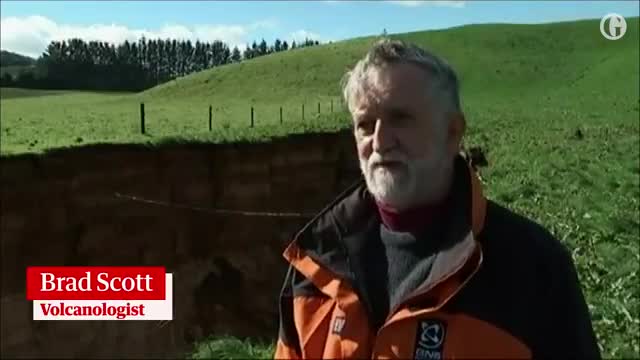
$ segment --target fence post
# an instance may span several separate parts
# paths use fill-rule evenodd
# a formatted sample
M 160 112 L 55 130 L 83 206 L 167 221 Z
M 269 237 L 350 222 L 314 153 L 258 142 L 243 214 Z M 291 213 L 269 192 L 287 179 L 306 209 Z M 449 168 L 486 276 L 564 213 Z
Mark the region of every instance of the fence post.
M 281 105 L 279 110 L 280 118 L 280 124 L 282 124 L 283 120 L 282 110 L 282 106 Z
M 209 109 L 209 131 L 212 131 L 212 107 L 210 104 Z
M 145 134 L 145 112 L 144 103 L 140 103 L 140 110 L 141 128 L 141 133 L 144 134 Z
M 318 114 L 320 114 L 320 102 L 318 102 Z
M 252 105 L 251 110 L 251 128 L 255 127 L 254 126 L 254 109 Z
M 331 113 L 333 113 L 333 100 L 331 100 Z
M 302 104 L 302 119 L 304 122 L 305 118 L 304 104 Z

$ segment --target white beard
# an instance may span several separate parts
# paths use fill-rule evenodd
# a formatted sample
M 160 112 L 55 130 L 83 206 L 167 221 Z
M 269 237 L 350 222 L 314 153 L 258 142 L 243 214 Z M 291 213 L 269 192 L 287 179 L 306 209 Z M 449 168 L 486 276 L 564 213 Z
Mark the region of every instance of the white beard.
M 379 201 L 400 210 L 406 209 L 418 204 L 427 204 L 439 200 L 446 188 L 446 183 L 449 178 L 453 162 L 446 154 L 446 144 L 434 144 L 431 154 L 426 158 L 408 159 L 406 155 L 395 152 L 383 155 L 373 152 L 368 160 L 360 158 L 360 166 L 371 194 Z M 386 161 L 395 160 L 403 163 L 388 167 L 376 166 L 382 160 Z

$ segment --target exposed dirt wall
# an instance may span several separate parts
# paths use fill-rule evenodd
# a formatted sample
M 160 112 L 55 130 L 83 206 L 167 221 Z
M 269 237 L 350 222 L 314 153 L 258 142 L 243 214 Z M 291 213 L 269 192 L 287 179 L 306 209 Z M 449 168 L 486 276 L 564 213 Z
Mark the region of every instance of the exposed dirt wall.
M 315 213 L 358 177 L 355 146 L 349 133 L 298 136 L 265 144 L 179 146 L 151 149 L 132 146 L 100 146 L 64 151 L 44 156 L 25 156 L 0 160 L 1 208 L 1 351 L 3 357 L 81 357 L 86 358 L 133 357 L 176 358 L 191 350 L 193 342 L 210 334 L 274 337 L 277 331 L 277 297 L 286 266 L 281 254 L 286 244 L 308 218 L 261 217 L 210 212 L 134 201 L 126 196 L 193 207 L 256 211 Z M 25 268 L 31 265 L 161 265 L 174 274 L 174 321 L 166 323 L 151 321 L 32 321 L 32 304 L 25 298 Z

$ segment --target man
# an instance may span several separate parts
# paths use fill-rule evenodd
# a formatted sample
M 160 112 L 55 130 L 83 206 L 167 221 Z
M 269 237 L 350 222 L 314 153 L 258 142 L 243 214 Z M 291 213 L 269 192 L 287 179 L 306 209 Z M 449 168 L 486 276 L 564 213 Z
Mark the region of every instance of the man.
M 600 358 L 600 353 L 572 259 L 566 248 L 541 226 L 483 197 L 480 184 L 471 166 L 458 155 L 466 125 L 459 101 L 457 75 L 442 59 L 415 46 L 398 41 L 384 40 L 377 43 L 345 78 L 343 95 L 353 119 L 355 141 L 364 178 L 341 195 L 302 229 L 283 254 L 290 264 L 280 298 L 280 329 L 275 358 L 405 358 L 428 359 L 455 358 Z

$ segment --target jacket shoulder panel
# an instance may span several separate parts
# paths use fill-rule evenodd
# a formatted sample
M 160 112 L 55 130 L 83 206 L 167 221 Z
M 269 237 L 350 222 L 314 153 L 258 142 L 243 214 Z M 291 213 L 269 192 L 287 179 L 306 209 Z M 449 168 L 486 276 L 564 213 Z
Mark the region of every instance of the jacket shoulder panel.
M 482 243 L 484 262 L 474 284 L 469 287 L 465 306 L 475 308 L 480 317 L 497 324 L 524 340 L 532 348 L 535 357 L 584 355 L 579 358 L 599 358 L 598 349 L 589 314 L 573 258 L 567 246 L 540 224 L 493 202 L 488 202 L 486 225 L 478 240 Z M 490 303 L 477 307 L 470 303 L 480 293 L 487 294 L 486 301 Z
M 569 253 L 567 247 L 563 244 L 547 229 L 539 223 L 504 207 L 492 201 L 487 201 L 487 216 L 484 229 L 478 238 L 487 252 L 492 251 L 500 253 L 505 252 L 509 253 L 510 257 L 520 262 L 524 261 L 525 265 L 537 265 L 553 264 L 555 260 L 564 260 Z

